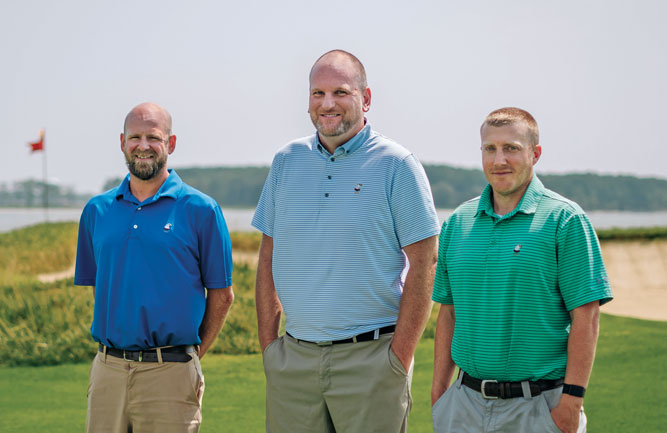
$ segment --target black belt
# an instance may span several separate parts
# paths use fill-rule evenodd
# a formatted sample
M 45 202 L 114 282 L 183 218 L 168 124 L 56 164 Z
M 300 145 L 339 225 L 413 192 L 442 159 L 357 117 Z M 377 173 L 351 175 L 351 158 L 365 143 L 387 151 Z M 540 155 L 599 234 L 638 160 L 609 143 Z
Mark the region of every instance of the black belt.
M 328 341 L 323 341 L 315 342 L 304 340 L 298 339 L 287 332 L 287 335 L 295 339 L 295 340 L 319 345 L 324 346 L 335 344 L 355 343 L 369 341 L 378 339 L 379 335 L 391 333 L 395 331 L 395 325 L 391 325 L 363 333 L 350 338 L 340 340 Z
M 150 362 L 158 362 L 157 349 L 133 350 L 126 350 L 108 347 L 106 347 L 106 354 L 123 359 L 127 361 Z M 163 362 L 178 362 L 183 363 L 188 362 L 193 358 L 188 354 L 195 352 L 195 347 L 192 345 L 183 345 L 179 346 L 174 346 L 160 349 Z M 104 352 L 105 346 L 100 343 L 98 350 L 100 352 Z
M 485 399 L 506 399 L 520 397 L 524 397 L 522 382 L 499 382 L 495 380 L 483 380 L 475 378 L 463 372 L 462 384 L 482 394 Z M 544 391 L 556 388 L 564 384 L 563 378 L 550 380 L 542 379 L 535 381 L 528 381 L 530 389 L 531 395 L 535 396 L 540 394 Z

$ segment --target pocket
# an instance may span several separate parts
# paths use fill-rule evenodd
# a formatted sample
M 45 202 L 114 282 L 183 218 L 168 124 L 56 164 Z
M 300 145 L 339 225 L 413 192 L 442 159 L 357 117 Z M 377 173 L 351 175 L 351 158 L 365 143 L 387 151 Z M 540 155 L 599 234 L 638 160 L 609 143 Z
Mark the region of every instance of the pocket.
M 433 405 L 431 409 L 432 415 L 436 413 L 437 409 L 441 404 L 441 402 L 445 400 L 445 397 L 450 391 L 455 384 L 451 384 L 448 388 L 436 401 Z
M 192 390 L 200 406 L 202 402 L 205 386 L 204 376 L 201 367 L 200 361 L 196 353 L 191 353 L 192 360 L 187 363 L 187 364 L 191 370 L 190 374 Z
M 408 374 L 399 358 L 398 358 L 393 349 L 390 341 L 388 352 L 389 363 L 392 370 L 398 374 L 402 376 L 408 376 Z
M 562 433 L 562 432 L 555 423 L 551 415 L 551 410 L 545 395 L 543 394 L 539 396 L 541 401 L 540 404 L 542 405 L 544 414 L 543 417 L 547 428 L 547 432 Z
M 89 382 L 87 390 L 87 398 L 89 397 L 92 389 L 93 381 L 93 376 L 95 367 L 97 362 L 98 362 L 99 352 L 98 352 L 91 363 L 91 365 L 89 371 Z
M 262 353 L 262 356 L 265 356 L 268 351 L 275 343 L 283 338 L 284 337 L 280 336 L 278 337 L 269 343 L 269 345 L 267 345 Z

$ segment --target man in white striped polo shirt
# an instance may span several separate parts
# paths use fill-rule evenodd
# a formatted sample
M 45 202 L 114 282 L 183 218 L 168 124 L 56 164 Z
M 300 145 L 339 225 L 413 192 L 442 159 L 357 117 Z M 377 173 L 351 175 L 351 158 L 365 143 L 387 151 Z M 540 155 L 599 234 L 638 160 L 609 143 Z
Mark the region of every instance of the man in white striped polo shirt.
M 309 114 L 318 133 L 286 144 L 275 156 L 252 223 L 263 232 L 257 275 L 256 296 L 259 336 L 267 379 L 266 430 L 272 433 L 326 432 L 349 433 L 372 432 L 394 433 L 405 432 L 411 403 L 410 390 L 414 351 L 431 309 L 430 295 L 435 269 L 439 226 L 428 181 L 420 163 L 408 150 L 373 131 L 363 115 L 370 107 L 371 95 L 362 63 L 352 54 L 335 49 L 319 58 L 310 71 Z M 278 336 L 281 311 L 285 310 L 287 335 Z
M 442 228 L 433 297 L 441 306 L 436 329 L 434 372 L 432 393 L 434 432 L 586 432 L 586 419 L 583 410 L 583 395 L 591 373 L 598 333 L 599 306 L 613 299 L 596 235 L 587 217 L 578 205 L 545 188 L 532 171 L 541 154 L 537 123 L 528 112 L 515 108 L 503 108 L 488 114 L 481 128 L 483 170 L 489 183 L 481 195 L 457 208 Z M 449 386 L 456 366 L 461 370 L 457 381 Z

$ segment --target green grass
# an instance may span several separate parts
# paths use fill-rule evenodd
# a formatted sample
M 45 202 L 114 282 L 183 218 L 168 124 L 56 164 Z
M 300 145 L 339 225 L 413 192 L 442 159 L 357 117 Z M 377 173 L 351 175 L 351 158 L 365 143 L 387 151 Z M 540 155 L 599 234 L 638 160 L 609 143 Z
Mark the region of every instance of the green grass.
M 598 237 L 601 241 L 612 240 L 644 240 L 663 239 L 667 238 L 667 227 L 651 227 L 647 228 L 642 227 L 638 228 L 616 228 L 596 230 Z
M 667 397 L 667 376 L 663 367 L 667 356 L 667 323 L 601 315 L 601 332 L 595 365 L 585 402 L 585 407 L 589 422 L 589 433 L 641 432 L 656 433 L 664 431 L 664 402 Z M 82 431 L 85 423 L 87 381 L 89 364 L 69 364 L 60 366 L 0 368 L 0 400 L 0 431 L 7 433 L 24 433 L 48 431 L 52 433 Z M 202 362 L 206 383 L 202 433 L 262 432 L 264 428 L 264 377 L 260 355 L 207 355 Z M 418 346 L 412 391 L 414 401 L 409 423 L 409 432 L 418 433 L 431 432 L 430 409 L 430 386 L 432 374 L 433 340 L 423 339 Z
M 0 274 L 21 275 L 61 271 L 68 268 L 74 263 L 76 252 L 76 244 L 78 224 L 71 222 L 63 223 L 43 223 L 0 234 Z
M 36 273 L 60 271 L 69 267 L 74 259 L 76 236 L 76 223 L 38 225 L 0 235 L 0 391 L 0 432 L 62 432 L 81 431 L 85 422 L 86 398 L 89 362 L 96 351 L 88 333 L 92 317 L 92 297 L 89 288 L 73 286 L 71 279 L 54 283 L 40 283 L 35 278 Z M 656 322 L 602 315 L 597 357 L 585 404 L 589 420 L 589 432 L 664 432 L 663 417 L 667 378 L 663 366 L 667 360 L 667 322 Z M 203 432 L 259 432 L 264 430 L 264 376 L 256 336 L 254 293 L 255 268 L 236 264 L 233 275 L 236 298 L 224 329 L 203 361 L 206 383 Z M 409 424 L 411 433 L 430 432 L 430 386 L 432 371 L 432 350 L 436 308 L 417 351 L 413 391 L 414 404 Z M 667 229 L 622 230 L 600 231 L 601 239 L 655 239 L 667 236 Z M 232 238 L 235 251 L 257 251 L 261 235 L 254 233 L 233 233 Z
M 36 274 L 63 270 L 70 267 L 75 258 L 77 223 L 38 224 L 0 235 L 0 365 L 52 365 L 88 361 L 96 354 L 90 344 L 90 327 L 92 320 L 93 300 L 91 288 L 74 286 L 72 279 L 48 283 L 37 282 Z M 226 332 L 221 334 L 209 351 L 216 353 L 240 354 L 259 353 L 257 337 L 254 295 L 255 269 L 245 264 L 234 265 L 233 279 L 236 298 L 225 326 Z M 234 251 L 257 252 L 261 238 L 260 233 L 231 233 Z

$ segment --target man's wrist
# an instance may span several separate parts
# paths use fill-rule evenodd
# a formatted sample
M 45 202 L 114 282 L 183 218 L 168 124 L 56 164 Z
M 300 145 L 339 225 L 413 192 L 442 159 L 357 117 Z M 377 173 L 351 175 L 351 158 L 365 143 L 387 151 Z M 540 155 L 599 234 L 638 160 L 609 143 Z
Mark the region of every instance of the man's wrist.
M 564 384 L 563 387 L 563 394 L 567 394 L 572 396 L 577 397 L 583 398 L 585 394 L 586 388 L 581 386 L 569 384 Z

